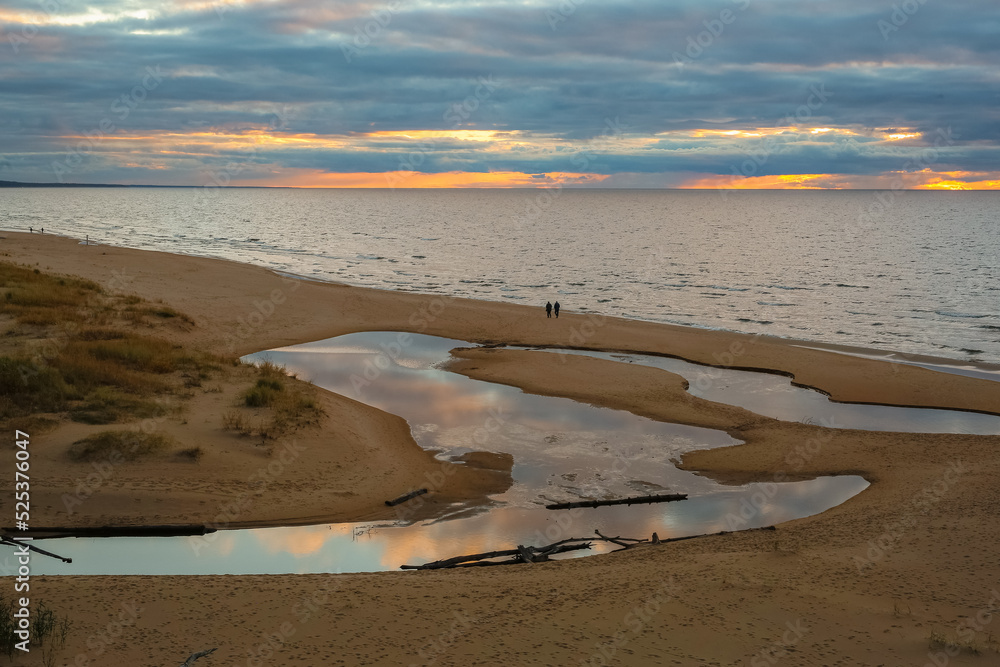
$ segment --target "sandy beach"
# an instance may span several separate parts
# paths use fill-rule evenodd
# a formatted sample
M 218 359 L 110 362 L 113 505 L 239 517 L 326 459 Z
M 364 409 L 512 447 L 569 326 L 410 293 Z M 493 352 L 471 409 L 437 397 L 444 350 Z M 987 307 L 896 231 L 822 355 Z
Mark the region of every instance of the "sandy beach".
M 40 577 L 32 581 L 32 594 L 72 620 L 72 633 L 56 664 L 177 665 L 195 651 L 219 647 L 196 665 L 603 665 L 1000 665 L 992 613 L 1000 607 L 1000 540 L 993 529 L 1000 498 L 995 436 L 906 434 L 832 429 L 810 424 L 782 422 L 689 395 L 683 379 L 665 371 L 576 356 L 494 347 L 459 351 L 449 369 L 469 376 L 669 421 L 724 430 L 746 444 L 687 454 L 682 466 L 725 483 L 772 482 L 841 474 L 863 475 L 872 486 L 836 508 L 765 531 L 702 538 L 563 562 L 453 571 L 333 575 L 161 577 Z M 157 329 L 176 345 L 228 357 L 360 331 L 399 331 L 443 336 L 478 343 L 646 352 L 679 357 L 704 364 L 781 372 L 840 401 L 1000 412 L 1000 383 L 838 353 L 864 350 L 810 349 L 794 341 L 565 312 L 559 319 L 547 319 L 538 307 L 374 290 L 301 280 L 234 262 L 84 244 L 70 238 L 0 233 L 0 260 L 93 280 L 107 291 L 162 302 L 190 317 L 191 325 Z M 221 415 L 252 380 L 238 369 L 223 370 L 192 389 L 183 407 L 156 422 L 175 442 L 199 442 L 205 454 L 195 462 L 165 458 L 122 465 L 69 514 L 64 500 L 89 473 L 88 464 L 70 462 L 64 454 L 72 442 L 102 427 L 66 422 L 33 438 L 33 526 L 88 526 L 164 524 L 265 525 L 367 520 L 394 516 L 384 500 L 418 486 L 447 466 L 421 511 L 430 517 L 451 502 L 477 503 L 511 485 L 509 457 L 477 456 L 465 465 L 442 463 L 416 445 L 403 419 L 316 388 L 322 421 L 277 440 L 267 452 L 220 428 Z M 221 511 L 246 493 L 246 479 L 285 453 L 289 471 L 234 512 Z M 40 652 L 14 663 L 43 665 Z M 12 495 L 4 492 L 0 506 L 10 512 Z M 44 345 L 18 339 L 7 346 Z

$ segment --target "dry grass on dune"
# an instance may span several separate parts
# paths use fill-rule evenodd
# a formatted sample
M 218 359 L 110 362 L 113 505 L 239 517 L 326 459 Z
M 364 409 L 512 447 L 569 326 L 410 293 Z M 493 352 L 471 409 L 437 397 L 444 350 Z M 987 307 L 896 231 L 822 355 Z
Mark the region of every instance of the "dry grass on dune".
M 159 326 L 192 327 L 191 319 L 167 306 L 149 302 L 136 296 L 108 295 L 98 284 L 78 278 L 57 276 L 7 262 L 0 262 L 0 314 L 9 324 L 0 346 L 0 421 L 40 413 L 66 413 L 74 421 L 93 424 L 107 424 L 162 415 L 165 409 L 155 399 L 175 392 L 184 385 L 203 380 L 214 370 L 220 369 L 228 360 L 200 353 L 191 353 L 156 335 Z
M 29 419 L 46 430 L 66 421 L 95 425 L 125 424 L 178 412 L 194 387 L 201 387 L 207 379 L 239 373 L 239 360 L 189 350 L 162 337 L 163 327 L 185 331 L 195 326 L 191 318 L 165 304 L 150 302 L 136 295 L 110 295 L 93 281 L 47 273 L 0 260 L 0 322 L 6 319 L 9 326 L 0 342 L 0 422 Z M 266 362 L 248 372 L 256 381 L 242 393 L 239 403 L 223 416 L 222 428 L 247 436 L 260 437 L 262 445 L 303 427 L 318 424 L 323 414 L 310 387 L 287 376 L 282 368 Z M 169 443 L 129 430 L 97 433 L 74 444 L 69 453 L 71 460 L 88 461 L 113 451 L 130 461 L 168 449 Z M 184 450 L 183 457 L 197 462 L 204 452 L 197 446 Z

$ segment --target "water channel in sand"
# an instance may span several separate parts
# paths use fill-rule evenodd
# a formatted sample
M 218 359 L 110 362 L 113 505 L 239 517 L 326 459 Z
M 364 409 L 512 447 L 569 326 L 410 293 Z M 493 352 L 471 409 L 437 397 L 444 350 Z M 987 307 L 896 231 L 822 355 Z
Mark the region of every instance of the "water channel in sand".
M 646 538 L 654 531 L 664 538 L 770 525 L 824 511 L 861 492 L 869 483 L 857 476 L 825 477 L 807 481 L 726 486 L 675 467 L 671 461 L 690 450 L 734 444 L 738 441 L 721 431 L 659 422 L 618 411 L 559 398 L 530 395 L 512 387 L 475 380 L 440 369 L 452 348 L 468 346 L 464 341 L 392 332 L 367 332 L 259 353 L 245 358 L 252 361 L 269 360 L 322 387 L 406 418 L 417 443 L 446 460 L 474 450 L 512 454 L 514 484 L 485 508 L 455 505 L 449 515 L 411 524 L 407 520 L 221 531 L 202 537 L 142 538 L 63 538 L 44 541 L 43 547 L 75 560 L 71 566 L 37 556 L 32 562 L 34 574 L 261 574 L 395 570 L 402 564 L 415 564 L 456 555 L 592 535 L 596 528 L 607 534 Z M 662 357 L 572 351 L 626 362 L 651 364 L 686 376 L 695 394 L 785 420 L 809 420 L 838 427 L 923 432 L 1000 433 L 1000 417 L 955 411 L 836 404 L 818 392 L 791 386 L 788 378 L 770 374 L 714 369 Z M 546 502 L 665 493 L 688 493 L 689 500 L 674 503 L 556 511 L 543 509 Z M 600 542 L 594 550 L 579 555 L 607 550 Z

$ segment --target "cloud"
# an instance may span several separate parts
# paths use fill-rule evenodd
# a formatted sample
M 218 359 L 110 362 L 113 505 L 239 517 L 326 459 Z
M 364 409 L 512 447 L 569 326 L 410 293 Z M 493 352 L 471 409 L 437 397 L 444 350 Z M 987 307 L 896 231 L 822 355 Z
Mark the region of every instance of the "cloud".
M 233 160 L 268 166 L 267 173 L 298 170 L 350 174 L 406 170 L 426 173 L 561 172 L 619 175 L 603 182 L 684 182 L 685 177 L 645 177 L 640 174 L 732 174 L 758 146 L 744 135 L 693 136 L 694 131 L 795 128 L 769 144 L 766 159 L 752 176 L 791 174 L 877 174 L 902 169 L 927 136 L 950 129 L 953 140 L 937 157 L 935 168 L 955 172 L 989 171 L 996 164 L 1000 124 L 1000 77 L 996 72 L 1000 7 L 993 2 L 911 3 L 909 13 L 856 0 L 833 3 L 769 0 L 579 3 L 541 2 L 304 2 L 97 2 L 86 5 L 15 0 L 0 13 L 0 143 L 8 170 L 27 180 L 55 180 L 54 166 L 75 150 L 82 155 L 71 173 L 78 181 L 148 179 L 172 183 Z M 495 140 L 379 141 L 371 133 L 460 130 L 496 131 Z M 270 127 L 249 158 L 247 141 L 205 141 L 201 133 L 237 134 Z M 74 143 L 108 119 L 115 127 L 85 151 Z M 917 136 L 907 145 L 882 140 L 886 128 L 902 128 Z M 160 85 L 142 90 L 150 67 L 164 73 Z M 152 168 L 137 170 L 135 154 L 145 151 Z M 850 133 L 816 137 L 809 132 L 823 127 Z

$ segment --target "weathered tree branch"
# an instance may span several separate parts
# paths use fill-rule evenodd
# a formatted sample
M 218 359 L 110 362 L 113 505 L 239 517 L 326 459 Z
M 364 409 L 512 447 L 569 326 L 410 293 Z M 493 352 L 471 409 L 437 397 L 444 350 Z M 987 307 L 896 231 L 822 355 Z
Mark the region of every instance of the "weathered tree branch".
M 570 509 L 580 507 L 594 507 L 625 504 L 626 505 L 652 503 L 678 501 L 687 499 L 687 494 L 661 494 L 659 495 L 652 495 L 606 500 L 577 501 L 562 503 L 557 503 L 546 505 L 546 509 L 554 510 L 563 509 Z
M 180 665 L 180 667 L 191 667 L 194 663 L 196 661 L 201 658 L 209 655 L 218 649 L 216 648 L 218 647 L 194 653 L 189 656 L 185 662 Z

